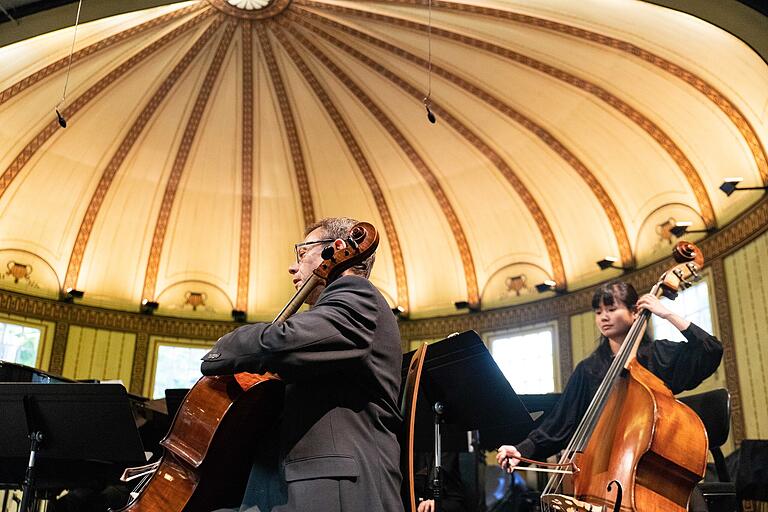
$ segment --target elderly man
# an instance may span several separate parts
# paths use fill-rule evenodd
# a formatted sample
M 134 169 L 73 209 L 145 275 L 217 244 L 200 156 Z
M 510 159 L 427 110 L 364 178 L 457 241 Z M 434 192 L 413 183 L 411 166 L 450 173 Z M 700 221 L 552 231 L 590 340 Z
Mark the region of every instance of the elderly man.
M 330 284 L 316 288 L 305 301 L 312 306 L 308 311 L 296 314 L 280 324 L 256 324 L 244 326 L 222 337 L 204 359 L 202 370 L 205 375 L 219 375 L 245 371 L 257 373 L 277 372 L 286 384 L 284 410 L 278 426 L 280 460 L 278 481 L 271 484 L 267 493 L 257 471 L 253 471 L 240 510 L 267 512 L 401 511 L 398 432 L 401 422 L 397 405 L 402 357 L 397 322 L 386 301 L 368 279 L 374 260 L 373 256 L 348 270 Z M 342 249 L 355 221 L 347 218 L 329 218 L 307 227 L 305 239 L 295 246 L 297 260 L 288 268 L 297 291 L 322 261 L 321 251 L 330 244 Z

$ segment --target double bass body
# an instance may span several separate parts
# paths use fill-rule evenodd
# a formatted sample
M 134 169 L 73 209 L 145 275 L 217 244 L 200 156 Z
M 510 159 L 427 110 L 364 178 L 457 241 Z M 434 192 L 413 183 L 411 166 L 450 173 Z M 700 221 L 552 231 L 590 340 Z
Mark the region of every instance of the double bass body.
M 662 381 L 634 360 L 629 363 L 625 374 L 616 382 L 592 435 L 583 452 L 575 457 L 574 462 L 578 470 L 573 477 L 573 495 L 581 501 L 614 509 L 619 491 L 616 485 L 607 490 L 612 481 L 619 482 L 622 496 L 620 510 L 645 512 L 658 511 L 670 512 L 685 511 L 693 488 L 704 475 L 707 455 L 707 435 L 700 418 L 689 408 L 677 401 Z
M 637 316 L 621 345 L 558 465 L 571 468 L 569 477 L 552 477 L 542 495 L 542 510 L 602 512 L 683 512 L 687 510 L 692 490 L 705 474 L 708 443 L 706 432 L 700 418 L 689 408 L 675 399 L 670 389 L 657 377 L 638 362 L 636 355 L 650 317 L 649 310 L 643 310 Z M 679 289 L 690 285 L 703 265 L 703 256 L 696 246 L 687 242 L 679 242 L 673 254 L 678 264 L 663 274 L 650 293 L 658 297 L 664 295 L 673 300 Z

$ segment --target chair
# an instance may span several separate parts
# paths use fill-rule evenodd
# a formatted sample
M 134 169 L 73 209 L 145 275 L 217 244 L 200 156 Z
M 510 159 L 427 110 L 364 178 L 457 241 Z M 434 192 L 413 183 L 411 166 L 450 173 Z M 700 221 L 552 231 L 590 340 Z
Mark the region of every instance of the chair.
M 730 477 L 721 448 L 728 438 L 730 426 L 730 393 L 725 389 L 722 388 L 680 398 L 679 400 L 692 409 L 701 418 L 708 436 L 709 448 L 714 460 L 716 477 L 718 481 L 714 482 L 705 481 L 698 484 L 710 512 L 734 512 L 740 509 L 736 494 L 735 482 Z

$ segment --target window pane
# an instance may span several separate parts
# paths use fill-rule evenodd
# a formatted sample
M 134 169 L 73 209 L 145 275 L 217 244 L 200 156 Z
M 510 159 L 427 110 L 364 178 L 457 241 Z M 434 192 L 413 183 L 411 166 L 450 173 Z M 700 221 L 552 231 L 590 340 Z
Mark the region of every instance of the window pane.
M 36 363 L 41 334 L 41 329 L 16 324 L 0 322 L 0 359 L 25 365 L 34 367 Z
M 691 321 L 707 332 L 712 333 L 712 321 L 707 280 L 702 280 L 693 286 L 678 293 L 677 298 L 673 301 L 666 298 L 661 299 L 662 304 L 670 310 L 682 317 Z M 654 315 L 651 320 L 655 339 L 666 339 L 674 341 L 685 341 L 684 336 L 670 323 Z
M 491 353 L 500 368 L 517 394 L 533 394 L 554 392 L 555 388 L 553 345 L 553 333 L 552 328 L 540 331 L 494 339 L 491 343 Z
M 191 388 L 201 376 L 200 369 L 201 359 L 210 349 L 202 348 L 184 347 L 159 344 L 158 349 L 152 398 L 164 398 L 165 389 L 180 388 Z

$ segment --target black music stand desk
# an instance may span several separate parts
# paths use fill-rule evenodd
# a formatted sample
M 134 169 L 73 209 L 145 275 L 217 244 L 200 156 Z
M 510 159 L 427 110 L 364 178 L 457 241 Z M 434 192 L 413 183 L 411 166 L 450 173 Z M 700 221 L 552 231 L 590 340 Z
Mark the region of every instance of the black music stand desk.
M 36 490 L 56 490 L 83 487 L 99 487 L 116 480 L 125 467 L 145 464 L 145 456 L 128 400 L 125 388 L 119 384 L 56 384 L 0 383 L 0 464 L 0 483 L 8 487 L 21 487 L 26 491 L 22 504 L 29 501 Z M 29 466 L 31 450 L 36 452 L 31 476 Z
M 524 438 L 533 427 L 533 420 L 490 354 L 479 335 L 473 331 L 467 331 L 429 345 L 423 367 L 416 408 L 416 430 L 414 438 L 417 451 L 463 451 L 467 444 L 466 431 L 479 430 L 479 448 L 495 449 L 502 443 L 514 443 Z M 437 424 L 451 426 L 454 434 L 443 440 Z M 407 353 L 404 357 L 404 368 L 411 360 Z M 436 468 L 441 464 L 436 455 Z

